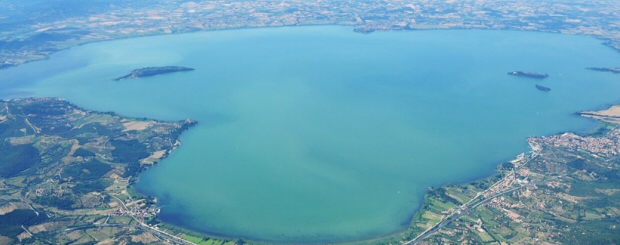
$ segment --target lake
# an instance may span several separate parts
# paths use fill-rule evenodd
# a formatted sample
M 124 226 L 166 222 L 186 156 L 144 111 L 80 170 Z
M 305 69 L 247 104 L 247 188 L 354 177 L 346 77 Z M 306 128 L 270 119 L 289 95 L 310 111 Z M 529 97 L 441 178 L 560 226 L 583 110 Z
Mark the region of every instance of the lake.
M 62 97 L 82 107 L 100 111 L 113 111 L 125 116 L 173 120 L 195 119 L 200 123 L 181 137 L 183 145 L 166 159 L 141 175 L 137 187 L 140 192 L 157 197 L 163 207 L 160 218 L 167 222 L 210 234 L 278 242 L 306 243 L 351 241 L 388 235 L 405 229 L 429 187 L 470 181 L 492 175 L 497 165 L 529 150 L 525 139 L 530 136 L 548 135 L 566 131 L 587 132 L 595 128 L 598 123 L 573 115 L 577 111 L 602 108 L 620 100 L 620 77 L 614 74 L 589 71 L 586 67 L 618 67 L 619 54 L 594 38 L 529 32 L 467 30 L 400 31 L 365 34 L 354 33 L 350 27 L 328 26 L 232 30 L 146 37 L 88 44 L 54 54 L 50 59 L 0 71 L 0 97 L 43 96 Z M 117 82 L 112 80 L 138 68 L 165 65 L 187 66 L 197 70 Z M 506 75 L 516 70 L 546 73 L 551 77 L 541 80 Z M 536 84 L 551 88 L 550 92 L 537 91 Z

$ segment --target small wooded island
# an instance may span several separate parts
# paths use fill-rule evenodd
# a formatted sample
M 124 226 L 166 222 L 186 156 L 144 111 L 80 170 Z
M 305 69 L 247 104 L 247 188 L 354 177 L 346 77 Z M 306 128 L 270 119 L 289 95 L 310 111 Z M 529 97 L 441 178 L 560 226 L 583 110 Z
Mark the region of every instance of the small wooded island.
M 531 72 L 523 71 L 515 71 L 513 72 L 509 72 L 508 74 L 510 75 L 527 77 L 531 78 L 544 79 L 549 77 L 549 75 L 547 74 L 543 74 Z
M 538 90 L 546 92 L 549 92 L 551 89 L 548 87 L 543 86 L 536 84 L 535 86 Z
M 603 68 L 591 67 L 585 68 L 589 70 L 590 70 L 606 72 L 611 72 L 617 74 L 619 74 L 620 72 L 620 67 L 608 68 Z
M 148 67 L 134 70 L 129 74 L 112 80 L 117 81 L 118 81 L 137 78 L 148 77 L 162 74 L 178 72 L 191 71 L 195 70 L 196 69 L 186 67 L 178 66 L 165 66 L 161 67 Z

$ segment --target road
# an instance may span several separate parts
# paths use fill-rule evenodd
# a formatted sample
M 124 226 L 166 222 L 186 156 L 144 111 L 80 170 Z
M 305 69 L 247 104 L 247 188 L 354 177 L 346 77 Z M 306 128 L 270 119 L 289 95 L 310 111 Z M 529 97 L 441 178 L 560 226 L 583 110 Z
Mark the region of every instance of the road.
M 139 227 L 149 232 L 150 232 L 159 237 L 163 237 L 167 239 L 177 243 L 183 244 L 198 245 L 194 243 L 186 240 L 182 238 L 159 230 L 144 223 L 138 219 L 132 214 L 130 216 L 134 220 L 140 225 Z M 130 209 L 127 208 L 122 200 L 114 195 L 108 194 L 110 196 L 118 200 L 118 201 L 125 209 L 125 210 L 129 211 Z
M 499 197 L 506 194 L 514 192 L 514 191 L 528 187 L 545 182 L 556 180 L 564 176 L 558 176 L 552 178 L 530 183 L 517 187 L 516 187 L 500 192 L 474 203 L 470 206 L 464 205 L 460 208 L 452 213 L 434 226 L 424 232 L 417 237 L 407 242 L 403 243 L 405 245 L 413 244 L 414 245 L 423 240 L 429 237 L 437 232 L 442 228 L 452 222 L 457 220 L 461 217 L 465 215 L 469 212 L 476 209 L 478 207 L 491 201 L 495 198 Z M 473 202 L 469 201 L 468 204 Z
M 482 192 L 477 194 L 477 195 L 467 202 L 463 204 L 456 210 L 447 216 L 438 223 L 424 231 L 417 236 L 413 239 L 403 243 L 403 245 L 415 244 L 420 241 L 426 238 L 435 233 L 444 226 L 448 223 L 456 219 L 452 219 L 456 214 L 459 217 L 461 217 L 460 213 L 464 212 L 466 213 L 474 207 L 478 207 L 480 203 L 484 203 L 488 199 L 493 197 L 491 197 L 484 199 L 470 207 L 469 205 L 474 202 L 480 197 L 486 195 L 484 194 L 490 192 L 498 185 L 499 185 L 509 178 L 513 177 L 517 169 L 515 169 L 512 171 L 503 178 L 499 180 Z M 536 152 L 534 152 L 533 157 L 529 159 L 524 163 L 519 166 L 523 166 L 535 158 Z

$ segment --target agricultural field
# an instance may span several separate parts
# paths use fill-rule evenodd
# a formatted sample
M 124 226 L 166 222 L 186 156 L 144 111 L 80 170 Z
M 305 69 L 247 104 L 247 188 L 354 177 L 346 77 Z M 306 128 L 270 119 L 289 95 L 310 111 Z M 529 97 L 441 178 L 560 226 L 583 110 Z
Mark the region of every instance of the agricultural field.
M 512 162 L 501 164 L 498 168 L 498 174 L 492 178 L 465 184 L 451 185 L 430 190 L 426 196 L 426 202 L 414 220 L 408 233 L 410 240 L 426 228 L 427 235 L 417 237 L 418 244 L 544 244 L 620 244 L 620 238 L 620 169 L 620 160 L 618 156 L 620 128 L 602 115 L 599 119 L 605 121 L 599 129 L 590 135 L 580 135 L 569 133 L 554 136 L 528 139 L 533 151 L 530 155 L 522 155 Z
M 27 244 L 40 242 L 49 244 L 90 243 L 105 241 L 116 243 L 140 241 L 144 243 L 161 242 L 158 237 L 144 230 L 140 225 L 156 216 L 158 211 L 154 198 L 141 196 L 130 188 L 139 173 L 165 157 L 180 144 L 178 138 L 181 133 L 196 123 L 190 120 L 175 122 L 162 122 L 153 120 L 125 118 L 112 113 L 99 113 L 82 109 L 62 99 L 39 98 L 0 101 L 0 207 L 0 239 L 5 243 L 19 242 Z

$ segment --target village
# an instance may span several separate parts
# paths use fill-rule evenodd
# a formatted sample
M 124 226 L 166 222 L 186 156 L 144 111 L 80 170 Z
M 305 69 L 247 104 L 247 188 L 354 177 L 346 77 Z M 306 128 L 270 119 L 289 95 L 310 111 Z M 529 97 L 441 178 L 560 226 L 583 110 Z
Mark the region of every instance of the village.
M 598 243 L 614 240 L 616 226 L 610 225 L 608 230 L 594 230 L 597 225 L 614 223 L 620 217 L 617 190 L 612 183 L 617 183 L 619 165 L 609 159 L 616 159 L 619 153 L 620 132 L 615 124 L 603 124 L 604 130 L 593 136 L 585 136 L 572 133 L 567 133 L 546 137 L 533 137 L 528 139 L 533 152 L 519 155 L 515 160 L 501 165 L 498 169 L 500 174 L 493 180 L 480 181 L 487 184 L 487 188 L 479 182 L 463 185 L 452 185 L 445 187 L 443 197 L 426 196 L 431 205 L 414 224 L 428 229 L 408 242 L 414 244 L 460 243 L 465 244 L 488 243 L 494 244 L 513 243 L 539 243 L 548 244 L 598 241 Z M 607 200 L 605 205 L 599 204 L 593 200 Z M 441 200 L 442 204 L 435 205 L 435 200 Z M 457 205 L 446 206 L 445 203 L 453 203 Z
M 548 137 L 534 138 L 529 138 L 528 141 L 532 146 L 534 148 L 539 148 L 545 145 L 552 145 L 555 147 L 563 147 L 575 151 L 583 150 L 598 155 L 602 157 L 616 155 L 620 152 L 620 130 L 612 130 L 603 137 L 583 137 L 571 132 L 564 133 L 560 135 L 556 135 Z

